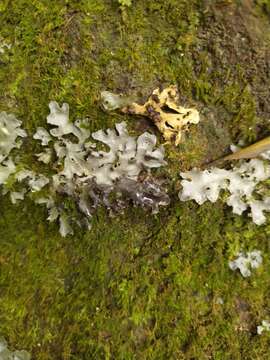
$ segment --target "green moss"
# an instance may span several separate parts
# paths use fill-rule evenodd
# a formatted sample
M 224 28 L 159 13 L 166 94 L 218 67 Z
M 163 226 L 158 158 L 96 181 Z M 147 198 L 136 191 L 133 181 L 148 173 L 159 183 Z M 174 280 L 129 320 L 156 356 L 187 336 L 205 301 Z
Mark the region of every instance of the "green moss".
M 121 11 L 118 1 L 77 1 L 61 0 L 48 7 L 48 1 L 2 1 L 0 37 L 12 44 L 12 48 L 0 57 L 0 110 L 15 112 L 31 135 L 37 126 L 45 126 L 49 100 L 70 103 L 71 118 L 88 117 L 90 131 L 110 126 L 119 121 L 126 120 L 134 134 L 141 119 L 116 113 L 104 114 L 99 105 L 99 92 L 105 89 L 146 98 L 157 85 L 178 84 L 183 103 L 199 107 L 202 117 L 201 125 L 192 127 L 179 147 L 165 146 L 169 164 L 161 173 L 168 180 L 172 204 L 157 215 L 145 214 L 142 210 L 133 208 L 111 219 L 102 208 L 93 219 L 91 232 L 77 229 L 74 236 L 60 238 L 57 224 L 48 223 L 46 208 L 34 206 L 29 200 L 13 206 L 7 197 L 0 197 L 1 214 L 0 221 L 1 242 L 0 272 L 1 302 L 0 331 L 14 348 L 26 348 L 37 360 L 58 359 L 253 359 L 269 359 L 269 336 L 256 337 L 256 326 L 267 314 L 269 291 L 269 226 L 256 227 L 247 216 L 237 217 L 221 202 L 199 206 L 191 202 L 180 203 L 177 197 L 180 170 L 200 165 L 223 154 L 231 142 L 243 139 L 248 142 L 255 140 L 258 125 L 265 125 L 265 120 L 258 116 L 256 89 L 248 85 L 249 64 L 240 58 L 238 65 L 222 64 L 217 56 L 220 42 L 225 50 L 230 41 L 223 43 L 223 35 L 215 22 L 204 40 L 202 29 L 212 11 L 207 1 L 169 0 L 162 2 L 137 0 Z M 228 268 L 228 262 L 240 248 L 249 249 L 259 248 L 265 254 L 263 266 L 249 279 L 245 280 Z M 25 152 L 22 158 L 24 165 L 38 168 L 40 164 L 30 154 L 39 148 L 35 142 L 27 140 L 24 145 Z M 64 205 L 75 212 L 74 204 L 68 201 Z M 230 3 L 216 1 L 217 9 Z M 205 43 L 215 42 L 210 51 Z M 223 305 L 217 301 L 223 299 Z
M 269 0 L 256 0 L 256 4 L 261 8 L 262 8 L 263 11 L 269 15 L 270 13 L 270 5 Z

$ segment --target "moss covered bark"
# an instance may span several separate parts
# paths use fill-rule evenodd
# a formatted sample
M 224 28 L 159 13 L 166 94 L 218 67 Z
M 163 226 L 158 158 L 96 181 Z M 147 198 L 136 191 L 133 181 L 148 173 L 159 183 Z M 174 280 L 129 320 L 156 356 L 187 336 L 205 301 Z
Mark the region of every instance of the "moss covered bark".
M 116 113 L 106 114 L 99 107 L 99 92 L 105 89 L 146 98 L 157 85 L 178 84 L 183 104 L 196 106 L 202 114 L 201 125 L 192 127 L 182 145 L 165 147 L 169 164 L 163 175 L 170 184 L 171 206 L 157 215 L 149 216 L 140 210 L 131 208 L 123 214 L 111 219 L 102 209 L 94 218 L 92 230 L 86 233 L 77 228 L 75 237 L 60 238 L 57 225 L 46 223 L 46 210 L 27 202 L 12 206 L 8 198 L 1 196 L 0 236 L 1 240 L 0 263 L 0 331 L 14 348 L 25 348 L 38 360 L 55 359 L 269 359 L 269 336 L 256 336 L 256 326 L 264 318 L 269 318 L 270 266 L 269 243 L 270 224 L 258 227 L 246 216 L 236 216 L 220 201 L 214 205 L 206 204 L 200 207 L 193 203 L 180 203 L 177 198 L 180 171 L 201 165 L 226 153 L 230 143 L 240 140 L 251 142 L 269 133 L 269 43 L 270 35 L 269 5 L 267 1 L 249 1 L 133 0 L 131 7 L 121 6 L 116 0 L 48 1 L 5 0 L 0 3 L 0 40 L 12 45 L 0 57 L 0 110 L 15 113 L 31 135 L 37 126 L 44 126 L 50 99 L 70 103 L 71 117 L 89 117 L 91 131 L 113 125 L 117 121 L 126 120 L 131 131 L 139 134 L 142 129 L 157 132 L 146 120 Z M 259 248 L 264 254 L 264 265 L 249 279 L 245 280 L 228 268 L 228 260 L 241 247 L 245 249 Z M 23 160 L 26 166 L 34 161 L 30 154 L 37 146 L 28 139 Z

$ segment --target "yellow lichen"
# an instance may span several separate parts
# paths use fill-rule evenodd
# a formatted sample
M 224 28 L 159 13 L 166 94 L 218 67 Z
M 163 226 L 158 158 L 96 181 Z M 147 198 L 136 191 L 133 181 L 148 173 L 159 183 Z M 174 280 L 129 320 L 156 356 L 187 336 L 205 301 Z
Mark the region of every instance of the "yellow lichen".
M 133 103 L 128 106 L 120 109 L 125 113 L 141 115 L 149 117 L 158 128 L 163 135 L 166 141 L 173 142 L 177 145 L 181 142 L 181 139 L 184 128 L 187 124 L 197 124 L 200 119 L 198 111 L 193 108 L 185 108 L 179 105 L 179 94 L 176 86 L 170 86 L 163 90 L 155 89 L 150 97 L 144 105 L 140 105 L 136 103 Z

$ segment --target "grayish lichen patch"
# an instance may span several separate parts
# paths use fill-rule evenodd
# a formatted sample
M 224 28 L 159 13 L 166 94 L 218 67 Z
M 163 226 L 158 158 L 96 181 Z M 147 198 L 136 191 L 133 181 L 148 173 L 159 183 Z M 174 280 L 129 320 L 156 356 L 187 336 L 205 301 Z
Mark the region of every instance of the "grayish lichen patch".
M 5 339 L 1 337 L 0 340 L 0 359 L 3 360 L 31 360 L 31 356 L 27 351 L 23 350 L 17 350 L 13 351 L 8 348 L 8 345 Z
M 111 211 L 120 210 L 128 206 L 130 201 L 136 205 L 151 209 L 153 213 L 158 212 L 159 206 L 169 205 L 169 198 L 162 186 L 162 182 L 151 177 L 151 170 L 166 165 L 163 147 L 156 147 L 156 136 L 146 132 L 137 138 L 130 136 L 127 130 L 126 123 L 122 122 L 115 125 L 115 129 L 99 130 L 91 134 L 87 127 L 87 120 L 77 120 L 73 124 L 69 118 L 69 106 L 65 102 L 61 107 L 55 102 L 49 103 L 50 113 L 47 117 L 47 123 L 56 126 L 48 131 L 44 128 L 39 127 L 33 138 L 41 143 L 44 151 L 35 155 L 39 161 L 57 170 L 48 176 L 29 169 L 20 169 L 16 171 L 16 167 L 11 160 L 2 166 L 2 183 L 6 182 L 10 174 L 14 173 L 14 179 L 23 186 L 20 190 L 4 188 L 4 193 L 10 193 L 12 203 L 22 200 L 28 192 L 35 193 L 35 202 L 39 204 L 46 203 L 49 213 L 49 220 L 53 221 L 59 219 L 61 236 L 73 233 L 71 223 L 77 223 L 90 229 L 90 219 L 96 208 L 102 205 L 106 207 Z M 10 121 L 2 126 L 3 139 L 2 144 L 2 155 L 4 160 L 16 145 L 17 136 L 26 136 L 25 132 L 19 128 L 21 123 L 13 117 L 4 114 Z M 80 213 L 77 217 L 75 212 L 71 213 L 62 206 L 62 197 L 70 197 Z M 104 146 L 98 151 L 98 142 Z M 52 141 L 52 148 L 48 147 Z
M 217 201 L 222 190 L 228 191 L 229 195 L 226 200 L 226 203 L 231 206 L 234 213 L 240 215 L 247 209 L 251 211 L 250 215 L 255 224 L 260 225 L 266 221 L 264 211 L 270 211 L 270 198 L 265 190 L 265 195 L 259 186 L 260 182 L 267 180 L 270 175 L 270 164 L 259 159 L 254 159 L 249 161 L 244 162 L 239 166 L 235 166 L 232 170 L 228 170 L 217 168 L 212 168 L 202 171 L 195 168 L 188 172 L 182 172 L 181 176 L 184 180 L 181 181 L 183 188 L 179 193 L 179 197 L 181 201 L 194 200 L 200 205 L 208 200 L 213 203 Z
M 245 253 L 240 251 L 237 255 L 237 257 L 235 260 L 229 261 L 229 265 L 230 269 L 234 271 L 238 269 L 243 277 L 249 277 L 251 274 L 251 270 L 254 269 L 258 268 L 262 263 L 262 256 L 261 251 L 257 250 L 255 250 Z

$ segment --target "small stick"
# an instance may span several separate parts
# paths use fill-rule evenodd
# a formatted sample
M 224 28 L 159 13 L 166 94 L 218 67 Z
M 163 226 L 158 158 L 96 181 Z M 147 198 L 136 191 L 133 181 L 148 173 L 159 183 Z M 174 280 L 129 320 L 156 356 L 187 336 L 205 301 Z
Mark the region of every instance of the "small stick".
M 256 157 L 262 153 L 266 151 L 270 150 L 270 136 L 269 136 L 247 147 L 221 158 L 215 160 L 205 164 L 204 165 L 203 167 L 207 167 L 215 165 L 222 163 L 226 161 L 255 158 Z

